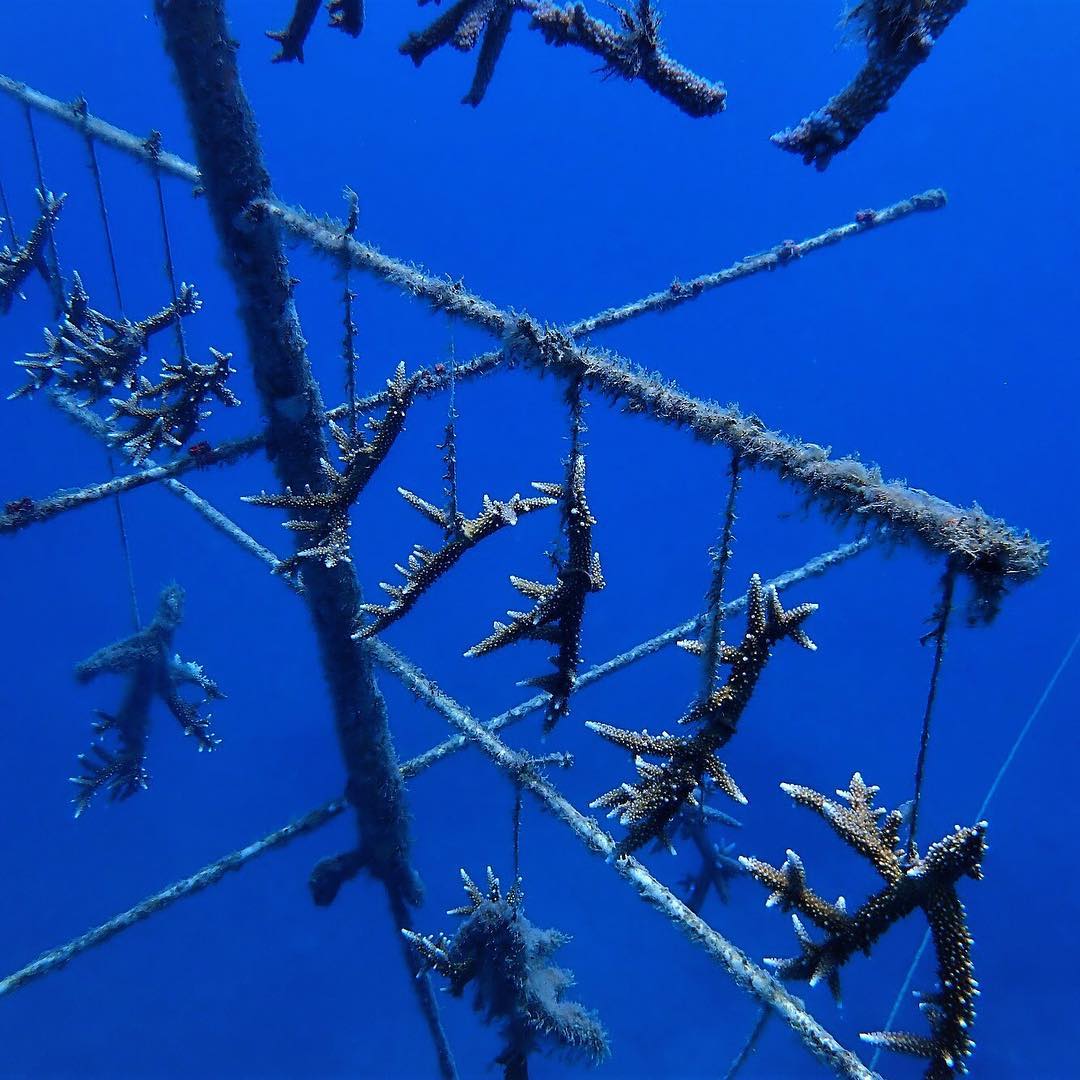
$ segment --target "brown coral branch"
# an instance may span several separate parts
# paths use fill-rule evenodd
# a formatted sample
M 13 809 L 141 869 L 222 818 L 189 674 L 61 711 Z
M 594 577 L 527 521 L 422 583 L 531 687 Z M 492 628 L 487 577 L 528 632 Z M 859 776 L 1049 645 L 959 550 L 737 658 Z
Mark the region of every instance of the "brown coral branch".
M 320 464 L 326 485 L 316 491 L 309 483 L 301 494 L 288 487 L 280 494 L 266 493 L 243 497 L 243 501 L 259 506 L 292 510 L 298 514 L 284 526 L 311 538 L 291 556 L 281 562 L 279 572 L 292 572 L 306 560 L 319 560 L 327 569 L 351 562 L 349 511 L 385 459 L 403 429 L 407 412 L 415 397 L 416 379 L 406 377 L 403 361 L 398 366 L 392 379 L 387 380 L 390 400 L 383 415 L 368 421 L 369 437 L 361 432 L 349 432 L 330 420 L 330 430 L 338 447 L 343 467 L 340 471 L 324 458 Z
M 688 70 L 665 53 L 660 33 L 661 17 L 649 0 L 635 0 L 625 7 L 614 7 L 620 23 L 619 29 L 591 17 L 580 2 L 567 3 L 564 8 L 544 1 L 532 10 L 532 25 L 541 30 L 547 42 L 557 46 L 576 45 L 604 60 L 603 73 L 631 80 L 639 79 L 652 90 L 670 101 L 686 114 L 695 118 L 709 117 L 724 110 L 727 94 L 723 84 L 711 82 Z
M 470 550 L 489 537 L 506 527 L 515 525 L 522 516 L 555 504 L 558 500 L 548 495 L 524 498 L 519 493 L 504 501 L 492 500 L 485 494 L 481 513 L 474 518 L 465 518 L 459 513 L 453 521 L 449 510 L 442 510 L 405 489 L 399 488 L 399 492 L 407 502 L 451 536 L 438 550 L 432 551 L 421 545 L 415 545 L 405 565 L 397 564 L 396 569 L 406 578 L 403 586 L 384 582 L 381 586 L 391 597 L 389 604 L 361 603 L 359 613 L 371 617 L 353 636 L 358 640 L 380 633 L 410 611 L 417 601 Z M 542 488 L 552 485 L 533 485 Z
M 605 809 L 630 830 L 618 846 L 623 853 L 633 852 L 651 840 L 670 845 L 670 828 L 683 807 L 699 805 L 695 792 L 708 781 L 739 803 L 747 801 L 716 752 L 730 740 L 771 655 L 771 647 L 786 636 L 811 651 L 815 647 L 800 626 L 818 605 L 805 603 L 785 613 L 774 589 L 765 590 L 756 574 L 751 578 L 747 604 L 747 629 L 739 647 L 721 645 L 718 658 L 732 669 L 725 683 L 704 697 L 697 697 L 679 723 L 701 723 L 701 727 L 691 736 L 628 731 L 592 721 L 586 725 L 609 741 L 633 754 L 640 779 L 635 784 L 624 783 L 596 798 L 590 806 Z M 658 765 L 645 761 L 642 755 L 667 759 Z M 691 642 L 690 651 L 700 653 L 703 647 Z
M 931 1025 L 930 1036 L 885 1032 L 866 1033 L 861 1037 L 874 1045 L 929 1059 L 926 1080 L 946 1080 L 963 1071 L 974 1044 L 970 1037 L 977 988 L 971 958 L 971 938 L 956 887 L 960 877 L 982 878 L 981 861 L 986 849 L 986 821 L 955 831 L 929 846 L 924 858 L 899 844 L 903 813 L 873 806 L 878 787 L 867 785 L 856 772 L 847 790 L 838 791 L 841 803 L 801 785 L 783 784 L 781 788 L 799 804 L 818 812 L 845 842 L 870 861 L 887 884 L 850 914 L 842 901 L 833 904 L 823 900 L 808 887 L 802 862 L 791 850 L 779 870 L 753 857 L 740 860 L 750 874 L 772 891 L 767 904 L 802 913 L 827 934 L 821 942 L 814 941 L 796 914 L 792 918 L 802 953 L 796 958 L 766 961 L 784 978 L 807 979 L 812 987 L 824 979 L 839 998 L 839 971 L 857 951 L 869 954 L 875 942 L 897 922 L 921 908 L 929 924 L 938 962 L 939 992 L 924 997 L 921 1005 Z

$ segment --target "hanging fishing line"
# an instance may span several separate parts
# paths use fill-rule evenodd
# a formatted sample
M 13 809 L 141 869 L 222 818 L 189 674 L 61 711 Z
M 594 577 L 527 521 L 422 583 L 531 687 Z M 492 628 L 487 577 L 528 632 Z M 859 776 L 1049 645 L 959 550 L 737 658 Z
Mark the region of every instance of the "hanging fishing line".
M 49 271 L 49 285 L 54 297 L 55 314 L 58 318 L 64 310 L 66 299 L 61 273 L 58 253 L 54 232 L 50 227 L 47 237 L 47 264 Z M 47 199 L 48 189 L 45 182 L 40 151 L 33 120 L 33 114 L 29 104 L 24 103 L 24 111 L 32 154 L 34 162 L 41 200 Z
M 994 796 L 1055 687 L 1080 645 L 1080 633 L 1078 633 L 1066 651 L 1058 666 L 1045 686 L 1038 700 L 1014 740 L 1001 766 L 995 775 L 975 815 L 975 821 L 982 821 Z M 883 1031 L 888 1032 L 892 1031 L 897 1015 L 912 983 L 919 965 L 930 943 L 931 933 L 928 928 L 924 934 L 891 1008 Z M 875 1069 L 883 1048 L 878 1045 L 871 1060 L 870 1067 Z
M 942 595 L 933 617 L 934 628 L 922 638 L 923 642 L 935 640 L 935 651 L 924 714 L 916 765 L 908 847 L 909 857 L 914 859 L 916 854 L 916 834 L 925 774 L 926 759 L 930 740 L 933 711 L 936 699 L 939 678 L 945 652 L 947 627 L 952 608 L 956 575 L 955 565 L 949 562 L 941 581 Z
M 165 270 L 174 306 L 178 304 L 179 298 L 175 273 L 170 232 L 169 228 L 160 169 L 157 163 L 162 147 L 162 137 L 160 132 L 154 130 L 145 145 L 151 159 L 151 173 L 154 183 L 159 212 L 162 234 Z M 186 368 L 189 363 L 182 317 L 177 316 L 174 323 L 181 363 Z

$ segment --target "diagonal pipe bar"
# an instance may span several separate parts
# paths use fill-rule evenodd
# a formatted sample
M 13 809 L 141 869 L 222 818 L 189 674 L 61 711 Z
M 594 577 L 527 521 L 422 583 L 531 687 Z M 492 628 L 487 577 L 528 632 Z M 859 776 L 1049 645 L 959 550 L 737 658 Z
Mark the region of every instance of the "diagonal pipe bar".
M 866 1067 L 852 1052 L 842 1047 L 777 979 L 755 964 L 740 950 L 694 913 L 632 856 L 619 856 L 616 843 L 594 820 L 583 815 L 536 769 L 529 758 L 512 750 L 485 725 L 478 721 L 413 665 L 384 642 L 373 638 L 368 645 L 382 667 L 394 673 L 402 683 L 452 724 L 465 737 L 478 746 L 514 782 L 532 793 L 554 817 L 570 828 L 588 850 L 604 859 L 644 900 L 671 920 L 687 937 L 718 963 L 740 988 L 771 1008 L 787 1024 L 811 1052 L 840 1075 L 855 1080 L 874 1080 L 878 1075 Z
M 864 515 L 891 529 L 896 537 L 918 542 L 931 551 L 954 561 L 972 581 L 990 616 L 1006 586 L 1033 578 L 1045 567 L 1048 546 L 973 507 L 968 510 L 897 481 L 885 481 L 879 470 L 850 457 L 832 458 L 826 448 L 782 435 L 733 405 L 723 406 L 685 394 L 673 381 L 638 368 L 617 355 L 577 344 L 569 333 L 543 327 L 527 315 L 514 314 L 470 293 L 458 282 L 439 279 L 392 258 L 345 234 L 338 223 L 319 221 L 272 200 L 260 200 L 248 208 L 252 228 L 264 226 L 267 216 L 317 250 L 422 298 L 435 308 L 470 321 L 502 338 L 501 356 L 543 371 L 553 370 L 568 378 L 579 378 L 624 408 L 688 430 L 701 441 L 729 446 L 747 465 L 768 468 L 798 486 L 835 516 Z
M 687 428 L 708 442 L 725 442 L 749 461 L 778 471 L 838 515 L 866 514 L 889 526 L 897 536 L 914 541 L 959 563 L 989 602 L 990 614 L 1004 586 L 1035 577 L 1047 563 L 1046 545 L 975 508 L 967 509 L 898 482 L 883 482 L 880 473 L 851 458 L 832 459 L 820 446 L 784 437 L 735 409 L 701 401 L 652 376 L 637 372 L 617 357 L 605 356 L 572 343 L 567 361 L 572 369 L 588 368 L 590 382 L 628 408 Z M 257 228 L 267 215 L 320 251 L 373 274 L 443 310 L 471 321 L 503 339 L 522 320 L 469 293 L 460 282 L 438 278 L 344 235 L 343 225 L 266 198 L 245 207 L 251 228 Z M 702 276 L 579 321 L 562 331 L 570 339 L 602 330 L 649 312 L 669 310 L 710 290 L 765 271 L 774 270 L 856 234 L 944 205 L 944 192 L 933 189 L 882 209 L 858 211 L 856 220 L 797 243 L 786 242 L 718 272 Z M 138 138 L 92 116 L 80 116 L 73 107 L 0 75 L 0 90 L 153 166 L 153 159 Z M 509 354 L 505 346 L 457 367 L 455 377 L 463 381 L 486 373 L 507 362 Z M 199 170 L 175 159 L 167 170 L 193 183 L 201 183 Z M 419 383 L 421 394 L 442 389 L 446 381 L 431 371 Z M 358 401 L 357 407 L 374 408 L 386 402 L 382 393 Z M 348 403 L 328 412 L 336 420 L 348 410 Z M 542 359 L 535 348 L 530 355 L 534 362 Z
M 188 456 L 163 465 L 152 465 L 139 471 L 77 489 L 63 490 L 45 498 L 36 500 L 24 499 L 8 503 L 7 508 L 0 516 L 0 533 L 15 533 L 31 525 L 49 520 L 63 513 L 152 484 L 174 479 L 188 472 L 215 464 L 232 463 L 255 452 L 263 446 L 264 440 L 259 436 L 251 436 L 244 439 L 229 441 L 197 457 Z
M 254 115 L 241 82 L 234 43 L 221 0 L 156 0 L 155 9 L 193 134 L 205 194 L 226 267 L 236 290 L 256 385 L 267 420 L 267 449 L 282 488 L 325 490 L 327 479 L 320 463 L 328 457 L 323 404 L 307 358 L 286 259 L 277 230 L 269 225 L 238 227 L 244 209 L 271 194 L 270 177 L 263 160 Z M 406 793 L 400 777 L 385 706 L 369 655 L 352 640 L 353 621 L 362 597 L 352 564 L 331 566 L 313 559 L 306 572 L 304 597 L 313 620 L 347 779 L 347 796 L 354 809 L 359 835 L 358 852 L 366 867 L 383 885 L 395 924 L 411 925 L 411 907 L 420 902 L 421 886 L 411 863 Z M 403 958 L 412 975 L 417 1001 L 432 1038 L 440 1074 L 448 1080 L 457 1076 L 431 984 L 413 952 L 403 947 Z
M 61 968 L 77 955 L 104 942 L 184 898 L 205 890 L 222 879 L 226 872 L 237 870 L 248 862 L 320 827 L 350 808 L 347 800 L 339 798 L 328 802 L 247 847 L 227 855 L 62 946 L 52 950 L 0 982 L 0 996 Z M 703 612 L 587 670 L 574 682 L 573 693 L 673 645 L 678 640 L 699 633 L 707 616 Z M 200 496 L 175 479 L 164 480 L 165 489 L 180 498 L 241 547 L 275 571 L 281 560 Z M 819 576 L 866 550 L 873 541 L 866 536 L 833 549 L 771 579 L 768 584 L 780 592 L 811 577 Z M 49 401 L 98 439 L 108 444 L 114 431 L 113 425 L 78 404 L 68 393 L 54 389 L 49 392 Z M 400 776 L 404 782 L 471 744 L 468 736 L 458 733 L 400 765 Z M 490 720 L 487 727 L 494 733 L 546 708 L 547 694 L 539 693 Z M 745 593 L 724 605 L 724 618 L 743 610 L 749 599 Z M 281 577 L 295 591 L 303 593 L 303 586 L 297 579 Z
M 183 899 L 203 891 L 255 859 L 321 827 L 349 809 L 348 800 L 337 797 L 257 841 L 227 855 L 153 895 L 62 946 L 48 951 L 21 969 L 0 980 L 0 997 L 19 989 L 38 978 L 62 969 L 76 956 L 105 942 Z M 679 639 L 698 632 L 706 619 L 702 613 L 586 671 L 575 683 L 573 693 L 670 646 Z M 871 541 L 865 538 L 836 548 L 772 579 L 768 583 L 780 591 L 847 561 L 870 546 Z M 465 734 L 452 736 L 400 765 L 401 780 L 409 781 L 438 762 L 472 744 Z M 546 708 L 547 695 L 539 694 L 493 718 L 486 726 L 494 733 Z M 725 617 L 746 608 L 747 594 L 725 604 Z M 264 560 L 273 568 L 279 562 L 271 552 Z M 244 535 L 235 525 L 229 535 Z M 252 546 L 240 541 L 245 550 L 253 551 Z
M 196 185 L 201 184 L 201 176 L 197 167 L 174 154 L 163 152 L 156 158 L 147 150 L 144 139 L 111 124 L 87 112 L 80 112 L 81 106 L 79 101 L 67 103 L 44 94 L 9 76 L 0 74 L 0 91 L 30 107 L 85 132 L 87 137 L 140 159 L 150 168 L 156 162 L 161 171 Z

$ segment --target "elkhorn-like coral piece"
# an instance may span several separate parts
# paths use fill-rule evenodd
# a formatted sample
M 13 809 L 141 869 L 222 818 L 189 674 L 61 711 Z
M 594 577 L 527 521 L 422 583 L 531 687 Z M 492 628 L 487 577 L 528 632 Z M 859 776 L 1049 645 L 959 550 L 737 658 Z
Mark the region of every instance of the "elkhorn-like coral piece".
M 866 62 L 850 85 L 794 127 L 773 135 L 771 140 L 783 149 L 800 154 L 805 162 L 823 171 L 835 156 L 848 147 L 874 118 L 885 110 L 910 73 L 929 56 L 934 45 L 954 17 L 966 4 L 967 0 L 860 0 L 846 13 L 845 22 L 857 28 L 868 49 Z
M 629 80 L 641 80 L 652 90 L 669 100 L 689 116 L 697 118 L 711 116 L 724 110 L 727 94 L 722 84 L 712 83 L 683 67 L 664 52 L 660 30 L 661 16 L 649 0 L 634 0 L 633 4 L 622 7 L 608 3 L 618 16 L 619 29 L 589 16 L 581 2 L 570 3 L 563 7 L 547 2 L 537 5 L 532 12 L 532 25 L 540 30 L 548 43 L 558 46 L 577 45 L 605 61 L 601 72 L 605 77 L 614 75 Z
M 496 621 L 491 635 L 468 650 L 465 656 L 481 656 L 522 639 L 543 641 L 557 646 L 557 652 L 551 659 L 556 671 L 524 681 L 524 685 L 534 686 L 550 694 L 544 726 L 545 731 L 551 731 L 560 718 L 569 712 L 569 699 L 581 660 L 580 643 L 586 596 L 605 587 L 598 554 L 592 549 L 592 527 L 597 523 L 589 509 L 586 498 L 584 455 L 579 451 L 572 453 L 566 485 L 539 483 L 532 485 L 544 495 L 561 500 L 567 537 L 567 555 L 560 561 L 555 584 L 546 584 L 514 576 L 509 579 L 516 589 L 536 604 L 530 612 L 509 611 L 510 624 Z
M 406 566 L 397 563 L 395 567 L 406 579 L 404 585 L 382 583 L 381 587 L 391 596 L 391 602 L 385 605 L 366 603 L 360 604 L 360 611 L 372 618 L 354 634 L 354 639 L 363 639 L 379 633 L 406 614 L 432 585 L 450 570 L 466 552 L 505 527 L 515 525 L 521 516 L 557 504 L 558 498 L 547 495 L 524 498 L 518 493 L 505 501 L 492 500 L 485 494 L 481 513 L 472 519 L 459 514 L 452 521 L 450 511 L 441 509 L 402 487 L 399 492 L 407 502 L 444 531 L 449 539 L 435 552 L 419 544 L 415 545 Z M 537 488 L 548 489 L 559 486 L 536 484 Z
M 309 487 L 300 495 L 287 488 L 284 494 L 262 494 L 243 497 L 243 501 L 256 505 L 302 512 L 305 516 L 286 522 L 285 528 L 311 534 L 311 541 L 290 557 L 281 561 L 275 569 L 275 573 L 292 573 L 305 558 L 320 558 L 328 568 L 351 561 L 349 511 L 389 452 L 404 427 L 407 412 L 415 398 L 418 379 L 406 377 L 404 361 L 398 365 L 393 379 L 387 380 L 389 401 L 382 417 L 368 420 L 369 437 L 361 432 L 351 433 L 330 420 L 330 430 L 338 447 L 343 467 L 340 471 L 324 459 L 321 463 L 327 486 L 324 490 L 314 491 Z
M 430 54 L 449 43 L 460 52 L 470 52 L 483 37 L 472 84 L 462 103 L 477 106 L 483 99 L 509 32 L 513 15 L 518 5 L 517 0 L 458 0 L 423 31 L 411 33 L 398 51 L 410 57 L 418 67 Z
M 144 376 L 128 400 L 110 399 L 115 411 L 109 419 L 131 421 L 131 427 L 116 433 L 111 440 L 131 450 L 134 463 L 139 465 L 162 444 L 178 450 L 200 429 L 202 420 L 212 415 L 205 407 L 212 396 L 226 407 L 237 407 L 242 403 L 225 383 L 236 370 L 230 367 L 232 353 L 223 353 L 211 347 L 212 362 L 207 364 L 180 361 L 176 365 L 163 360 L 161 381 L 153 383 Z M 157 399 L 159 404 L 145 404 Z
M 149 338 L 183 318 L 198 311 L 202 304 L 194 287 L 183 282 L 176 300 L 139 322 L 111 318 L 89 307 L 87 297 L 79 281 L 79 299 L 69 298 L 66 315 L 55 332 L 44 330 L 47 348 L 44 352 L 28 354 L 27 359 L 15 363 L 27 371 L 31 381 L 11 396 L 25 396 L 53 381 L 63 389 L 85 397 L 85 404 L 93 404 L 120 388 L 133 389 L 138 370 L 145 361 Z
M 79 787 L 75 797 L 76 817 L 84 812 L 97 792 L 105 790 L 113 800 L 125 799 L 148 786 L 148 775 L 145 763 L 152 701 L 159 696 L 187 734 L 194 737 L 200 750 L 213 750 L 220 742 L 210 729 L 210 716 L 201 715 L 202 705 L 225 696 L 197 663 L 185 662 L 173 653 L 173 639 L 183 617 L 184 591 L 176 583 L 162 590 L 154 620 L 144 629 L 99 651 L 75 667 L 76 680 L 85 684 L 103 673 L 124 675 L 129 682 L 119 709 L 114 715 L 98 710 L 94 730 L 100 736 L 114 731 L 119 745 L 113 751 L 96 742 L 90 754 L 78 755 L 84 774 L 70 779 Z M 188 701 L 180 691 L 189 684 L 197 687 L 204 696 L 197 702 Z
M 981 861 L 986 849 L 986 821 L 971 827 L 956 826 L 954 832 L 929 846 L 925 856 L 907 852 L 898 842 L 904 811 L 873 806 L 878 787 L 867 785 L 856 772 L 847 790 L 837 790 L 841 803 L 802 785 L 782 784 L 781 788 L 799 804 L 819 813 L 841 838 L 871 863 L 887 885 L 851 913 L 842 899 L 830 904 L 808 886 L 802 860 L 791 850 L 780 869 L 753 858 L 740 859 L 748 873 L 772 891 L 766 904 L 791 912 L 802 955 L 793 959 L 767 960 L 783 978 L 806 979 L 812 986 L 824 980 L 839 999 L 839 970 L 857 952 L 869 953 L 873 945 L 894 924 L 919 907 L 927 918 L 937 958 L 939 991 L 921 997 L 920 1006 L 931 1026 L 929 1036 L 890 1032 L 865 1033 L 863 1040 L 892 1050 L 929 1059 L 926 1080 L 946 1080 L 967 1070 L 966 1062 L 974 1046 L 970 1036 L 978 991 L 971 959 L 972 940 L 955 886 L 962 876 L 982 878 Z M 826 933 L 823 942 L 814 942 L 796 911 Z
M 670 845 L 670 826 L 684 805 L 698 806 L 695 792 L 707 779 L 735 801 L 745 804 L 747 800 L 716 753 L 730 740 L 771 655 L 772 646 L 787 636 L 806 649 L 816 648 L 800 626 L 818 606 L 806 603 L 785 612 L 774 588 L 764 589 L 758 574 L 750 580 L 747 609 L 747 627 L 740 646 L 720 645 L 720 661 L 731 668 L 726 683 L 694 702 L 679 722 L 702 725 L 693 735 L 651 734 L 620 729 L 606 724 L 589 722 L 587 726 L 608 740 L 633 754 L 640 778 L 635 784 L 624 783 L 592 801 L 592 807 L 606 809 L 630 830 L 619 845 L 620 853 L 631 853 L 652 839 Z M 697 642 L 679 642 L 689 651 L 699 655 L 703 647 Z M 643 756 L 666 758 L 661 764 L 649 763 Z
M 22 284 L 33 268 L 37 267 L 48 281 L 50 274 L 43 260 L 43 247 L 60 214 L 66 195 L 62 194 L 57 196 L 47 191 L 43 192 L 39 190 L 37 194 L 41 207 L 41 213 L 25 243 L 15 248 L 6 245 L 0 249 L 0 313 L 7 313 Z
M 486 892 L 476 885 L 464 870 L 460 871 L 469 903 L 448 913 L 464 920 L 452 938 L 442 933 L 430 937 L 405 930 L 401 931 L 416 949 L 426 966 L 449 980 L 451 993 L 459 998 L 471 981 L 476 989 L 474 1008 L 485 1013 L 487 1021 L 498 1020 L 504 1024 L 505 1048 L 497 1060 L 509 1080 L 527 1077 L 527 1055 L 536 1051 L 560 1050 L 592 1064 L 599 1064 L 608 1054 L 607 1036 L 597 1017 L 578 1003 L 562 999 L 574 980 L 572 973 L 551 963 L 551 957 L 570 938 L 556 930 L 537 929 L 525 916 L 520 880 L 503 896 L 499 880 L 488 867 Z

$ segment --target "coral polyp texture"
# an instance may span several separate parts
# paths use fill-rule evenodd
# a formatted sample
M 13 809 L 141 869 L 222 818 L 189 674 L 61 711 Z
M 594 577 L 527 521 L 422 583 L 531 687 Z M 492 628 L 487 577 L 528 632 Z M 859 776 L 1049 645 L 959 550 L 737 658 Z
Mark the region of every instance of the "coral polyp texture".
M 40 214 L 28 238 L 23 244 L 6 245 L 0 249 L 0 313 L 7 313 L 25 280 L 36 267 L 47 281 L 52 276 L 44 260 L 44 246 L 57 222 L 67 196 L 39 190 L 37 194 L 40 205 Z
M 380 586 L 391 596 L 388 604 L 360 603 L 359 610 L 367 619 L 354 636 L 359 639 L 379 633 L 405 615 L 427 591 L 457 563 L 465 553 L 504 528 L 516 525 L 520 517 L 557 504 L 559 498 L 549 495 L 522 497 L 518 492 L 506 501 L 493 500 L 485 494 L 480 514 L 472 518 L 440 508 L 402 487 L 398 491 L 407 502 L 444 531 L 447 540 L 435 551 L 417 543 L 408 557 L 406 566 L 397 563 L 395 567 L 405 580 L 403 584 L 384 583 Z M 535 484 L 538 489 L 559 489 L 558 485 Z
M 806 163 L 824 170 L 836 155 L 847 148 L 876 116 L 884 112 L 911 72 L 928 58 L 935 44 L 957 13 L 966 6 L 967 0 L 860 0 L 845 14 L 845 24 L 867 47 L 866 61 L 852 82 L 843 90 L 792 128 L 773 135 L 771 140 L 781 148 L 801 155 Z
M 719 660 L 732 669 L 723 685 L 695 699 L 678 723 L 698 725 L 692 735 L 654 734 L 623 729 L 590 721 L 587 726 L 605 739 L 633 754 L 639 778 L 635 783 L 623 783 L 593 800 L 592 807 L 605 809 L 629 829 L 618 848 L 627 855 L 651 840 L 670 846 L 672 825 L 684 807 L 698 807 L 697 792 L 707 781 L 738 803 L 748 802 L 717 753 L 732 738 L 776 643 L 787 637 L 808 650 L 816 648 L 800 626 L 818 606 L 807 602 L 785 612 L 774 588 L 765 589 L 756 574 L 750 580 L 747 605 L 747 626 L 740 646 L 720 645 Z M 699 656 L 704 649 L 697 641 L 684 643 L 689 651 Z M 665 759 L 659 765 L 646 760 L 646 756 Z
M 130 636 L 101 649 L 75 667 L 75 677 L 82 684 L 105 674 L 119 675 L 126 680 L 124 695 L 115 714 L 99 710 L 93 728 L 98 736 L 108 736 L 114 748 L 97 741 L 89 754 L 78 755 L 83 775 L 71 778 L 78 790 L 74 800 L 77 816 L 81 815 L 100 791 L 114 800 L 125 799 L 148 786 L 146 761 L 151 708 L 156 698 L 161 700 L 180 725 L 185 735 L 192 736 L 200 750 L 214 750 L 219 741 L 210 728 L 211 716 L 202 714 L 204 705 L 225 696 L 197 662 L 183 661 L 173 650 L 173 640 L 183 618 L 184 590 L 174 583 L 162 590 L 153 622 Z M 194 701 L 184 695 L 187 687 L 195 687 L 200 696 Z
M 461 874 L 468 902 L 448 913 L 464 920 L 452 936 L 441 933 L 429 937 L 405 929 L 402 933 L 419 954 L 425 966 L 448 980 L 451 994 L 459 998 L 470 984 L 475 988 L 474 1007 L 490 1023 L 501 1023 L 505 1047 L 497 1059 L 507 1080 L 526 1080 L 530 1054 L 557 1052 L 586 1063 L 598 1064 L 608 1056 L 607 1036 L 596 1015 L 576 1002 L 565 1000 L 565 992 L 575 983 L 572 973 L 551 963 L 553 954 L 571 939 L 557 930 L 534 927 L 523 911 L 524 894 L 519 879 L 506 894 L 489 866 L 486 890 L 479 887 L 463 869 Z
M 225 383 L 236 370 L 230 366 L 232 355 L 211 348 L 212 361 L 206 365 L 183 359 L 175 364 L 163 361 L 161 378 L 156 384 L 144 377 L 127 400 L 111 399 L 115 411 L 109 420 L 126 422 L 128 426 L 116 434 L 113 440 L 129 449 L 134 464 L 140 464 L 161 446 L 179 450 L 201 427 L 201 422 L 212 414 L 207 406 L 212 397 L 227 407 L 237 407 L 242 403 Z
M 727 94 L 722 85 L 710 82 L 684 68 L 665 53 L 660 35 L 661 17 L 649 0 L 637 0 L 625 7 L 609 4 L 618 19 L 617 27 L 589 15 L 582 3 L 570 3 L 564 6 L 538 0 L 458 0 L 423 30 L 411 33 L 399 49 L 419 66 L 430 54 L 447 45 L 465 53 L 480 45 L 473 81 L 462 103 L 478 106 L 487 91 L 511 27 L 514 14 L 519 12 L 529 15 L 531 28 L 539 30 L 550 45 L 579 47 L 603 60 L 602 75 L 641 81 L 692 117 L 705 117 L 723 110 Z
M 549 732 L 569 710 L 569 703 L 581 657 L 581 637 L 587 596 L 605 587 L 598 554 L 592 547 L 592 527 L 597 524 L 588 507 L 585 483 L 586 466 L 584 456 L 579 450 L 571 453 L 567 479 L 564 485 L 539 483 L 534 485 L 544 496 L 559 500 L 562 505 L 567 544 L 565 557 L 555 556 L 556 580 L 550 584 L 511 575 L 514 588 L 535 604 L 529 612 L 509 611 L 510 623 L 495 621 L 493 633 L 469 649 L 465 656 L 481 656 L 521 640 L 541 641 L 556 646 L 556 653 L 550 658 L 555 670 L 526 680 L 523 685 L 538 687 L 549 695 L 544 730 Z
M 902 809 L 889 811 L 873 804 L 879 788 L 868 784 L 855 772 L 847 790 L 837 790 L 840 802 L 804 786 L 784 783 L 780 786 L 797 804 L 816 811 L 848 845 L 870 862 L 886 885 L 852 912 L 842 899 L 829 903 L 810 888 L 801 858 L 789 849 L 785 863 L 778 868 L 755 858 L 740 859 L 750 875 L 771 890 L 767 904 L 790 912 L 801 950 L 798 958 L 768 961 L 782 978 L 808 980 L 812 987 L 825 980 L 838 1000 L 840 995 L 839 971 L 857 951 L 869 954 L 875 942 L 897 922 L 919 908 L 927 919 L 937 959 L 939 986 L 934 993 L 921 995 L 920 1006 L 930 1025 L 930 1035 L 883 1031 L 863 1034 L 865 1042 L 929 1060 L 925 1080 L 944 1080 L 967 1071 L 967 1061 L 974 1046 L 971 1033 L 978 990 L 971 957 L 971 938 L 956 887 L 961 877 L 982 878 L 981 863 L 986 850 L 986 821 L 956 830 L 930 845 L 923 856 L 899 843 L 905 816 Z M 802 915 L 826 934 L 823 940 L 815 942 L 798 916 Z
M 285 523 L 285 527 L 309 536 L 296 553 L 278 564 L 277 573 L 292 573 L 306 560 L 318 558 L 328 569 L 350 561 L 350 509 L 391 450 L 404 425 L 407 412 L 415 397 L 417 384 L 415 377 L 407 377 L 403 361 L 398 366 L 392 379 L 387 380 L 389 399 L 382 416 L 368 420 L 368 434 L 348 431 L 333 421 L 329 421 L 331 433 L 338 447 L 342 465 L 340 470 L 324 458 L 320 462 L 324 482 L 318 490 L 307 484 L 302 494 L 287 487 L 285 493 L 248 496 L 243 500 L 257 506 L 292 510 L 300 515 Z
M 149 339 L 200 309 L 202 303 L 194 287 L 183 282 L 175 299 L 158 311 L 141 320 L 133 322 L 125 317 L 113 318 L 89 306 L 89 299 L 77 274 L 73 277 L 73 287 L 56 331 L 45 329 L 46 348 L 43 352 L 27 354 L 26 359 L 15 362 L 29 375 L 29 381 L 10 397 L 26 396 L 51 384 L 76 395 L 86 404 L 93 404 L 121 389 L 134 390 L 139 369 L 146 362 Z

